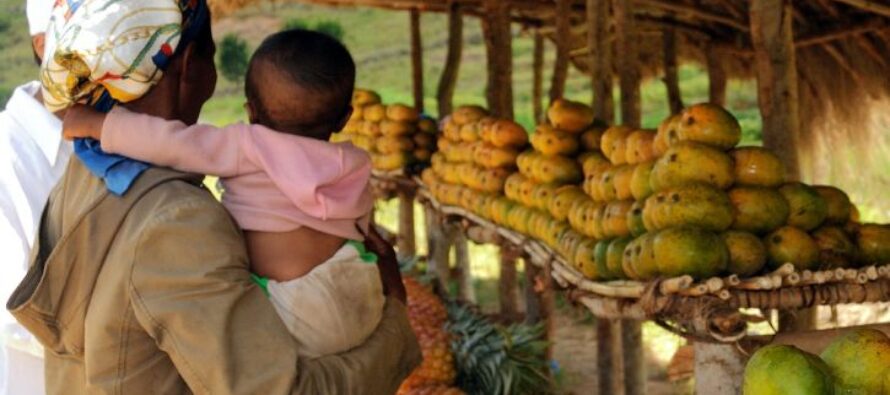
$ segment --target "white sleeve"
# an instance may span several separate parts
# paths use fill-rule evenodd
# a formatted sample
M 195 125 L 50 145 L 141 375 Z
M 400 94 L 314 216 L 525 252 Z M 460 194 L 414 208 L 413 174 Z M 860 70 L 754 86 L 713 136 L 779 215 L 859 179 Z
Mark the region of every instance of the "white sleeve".
M 7 196 L 0 191 L 0 253 L 0 290 L 0 299 L 4 306 L 9 297 L 23 278 L 27 270 L 29 253 L 30 251 L 27 240 L 18 218 L 15 215 L 15 210 Z M 0 313 L 0 325 L 12 322 L 12 318 L 4 307 Z

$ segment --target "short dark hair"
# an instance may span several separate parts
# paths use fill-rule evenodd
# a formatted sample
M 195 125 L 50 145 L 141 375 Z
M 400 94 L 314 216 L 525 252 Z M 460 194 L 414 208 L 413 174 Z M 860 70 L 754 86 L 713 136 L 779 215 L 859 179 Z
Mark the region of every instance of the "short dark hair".
M 303 29 L 291 29 L 276 33 L 265 39 L 252 56 L 246 78 L 245 93 L 261 123 L 267 123 L 267 126 L 286 125 L 291 129 L 299 129 L 301 134 L 326 140 L 334 130 L 349 113 L 356 75 L 355 64 L 349 52 L 342 43 L 329 35 Z M 314 102 L 312 113 L 306 113 L 307 109 L 295 109 L 287 112 L 295 115 L 290 119 L 269 119 L 269 107 L 276 104 L 264 102 L 261 82 L 264 67 L 273 67 L 277 75 L 289 79 L 281 83 L 291 83 L 311 94 Z

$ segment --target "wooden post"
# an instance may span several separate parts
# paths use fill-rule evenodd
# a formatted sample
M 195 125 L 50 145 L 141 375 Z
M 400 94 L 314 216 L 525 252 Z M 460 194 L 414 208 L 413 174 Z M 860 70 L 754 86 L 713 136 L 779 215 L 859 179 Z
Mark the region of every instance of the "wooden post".
M 512 64 L 512 56 L 509 5 L 506 1 L 496 0 L 483 0 L 483 7 L 484 16 L 482 20 L 482 26 L 487 52 L 488 78 L 486 93 L 489 109 L 495 117 L 513 119 Z
M 476 297 L 472 279 L 472 275 L 468 247 L 468 242 L 465 233 L 455 227 L 453 239 L 455 259 L 455 266 L 457 273 L 457 297 L 459 301 L 476 304 Z
M 555 34 L 556 54 L 550 89 L 549 98 L 551 103 L 556 100 L 564 96 L 570 58 L 571 40 L 571 25 L 570 21 L 571 11 L 571 0 L 555 0 L 556 4 L 555 11 L 555 20 L 556 30 Z
M 504 319 L 512 320 L 516 318 L 518 314 L 517 303 L 518 294 L 516 262 L 518 258 L 517 252 L 509 248 L 502 247 L 500 253 L 500 264 L 499 285 L 498 289 L 499 293 L 500 313 Z
M 663 30 L 663 39 L 664 73 L 665 71 L 664 82 L 666 87 L 669 105 L 671 114 L 676 114 L 682 111 L 683 107 L 682 97 L 679 85 L 676 44 L 676 34 L 673 28 L 667 28 Z
M 398 244 L 399 252 L 404 256 L 412 256 L 416 255 L 416 241 L 414 223 L 414 212 L 415 192 L 401 191 L 399 194 L 399 233 Z
M 709 102 L 725 107 L 727 82 L 727 76 L 723 64 L 722 58 L 723 54 L 714 46 L 709 46 L 705 49 L 708 77 L 709 75 Z
M 702 342 L 694 342 L 694 359 L 695 393 L 699 394 L 720 395 L 736 395 L 742 393 L 742 383 L 746 358 L 740 354 L 735 345 L 731 344 L 713 344 Z
M 543 114 L 544 112 L 542 104 L 543 86 L 543 74 L 544 52 L 544 37 L 539 31 L 535 31 L 534 35 L 533 58 L 533 87 L 532 98 L 534 122 L 539 123 L 544 121 Z
M 593 107 L 596 118 L 611 124 L 614 120 L 614 103 L 612 91 L 612 45 L 609 39 L 609 0 L 587 0 L 588 46 L 591 50 L 589 54 L 592 84 L 593 102 Z
M 797 70 L 792 24 L 793 20 L 792 2 L 785 0 L 750 0 L 750 25 L 755 58 L 755 65 L 758 77 L 758 100 L 763 122 L 763 132 L 764 146 L 779 155 L 786 167 L 788 178 L 793 180 L 799 178 L 799 168 L 797 151 L 800 125 Z
M 463 37 L 463 21 L 457 1 L 449 4 L 448 29 L 448 42 L 447 53 L 445 63 L 438 86 L 437 97 L 439 117 L 441 118 L 449 114 L 453 111 L 453 98 L 458 77 L 462 53 Z
M 610 325 L 611 339 L 612 343 L 610 348 L 613 358 L 611 362 L 611 370 L 605 380 L 610 380 L 611 387 L 611 391 L 602 394 L 627 395 L 626 390 L 625 378 L 627 374 L 625 370 L 624 360 L 626 356 L 622 339 L 623 328 L 622 324 L 623 320 L 617 319 L 613 319 L 609 321 Z
M 637 42 L 638 38 L 635 33 L 633 12 L 630 8 L 630 2 L 623 0 L 613 0 L 612 5 L 615 19 L 616 41 L 619 54 L 618 64 L 620 72 L 621 104 L 622 123 L 628 126 L 635 127 L 641 127 L 641 95 L 640 90 L 641 78 Z M 613 340 L 620 339 L 623 350 L 621 354 L 623 371 L 625 395 L 641 395 L 646 393 L 645 359 L 643 354 L 641 322 L 636 320 L 622 320 L 620 336 L 613 336 Z
M 544 307 L 541 298 L 541 290 L 536 288 L 541 271 L 541 269 L 528 261 L 530 260 L 525 260 L 525 268 L 524 272 L 525 282 L 524 292 L 526 307 L 526 323 L 533 324 L 540 322 L 542 320 Z
M 449 232 L 444 223 L 443 225 L 441 216 L 433 207 L 425 206 L 425 215 L 428 234 L 428 265 L 427 272 L 435 276 L 439 289 L 445 289 L 445 282 L 448 278 L 449 266 L 449 254 L 452 242 L 452 232 Z
M 758 100 L 763 122 L 763 134 L 764 146 L 778 154 L 786 168 L 788 179 L 796 180 L 800 179 L 798 148 L 800 122 L 798 82 L 793 31 L 793 8 L 791 0 L 751 0 L 749 12 L 752 41 L 758 81 Z M 809 329 L 815 326 L 815 314 L 813 310 L 801 310 L 795 314 L 781 311 L 779 327 L 780 331 Z
M 613 364 L 614 358 L 613 347 L 614 343 L 613 338 L 612 322 L 604 318 L 596 318 L 596 330 L 597 336 L 596 340 L 597 350 L 597 356 L 598 390 L 597 395 L 602 395 L 617 394 L 615 387 L 615 381 L 612 377 Z
M 420 21 L 420 11 L 416 9 L 411 9 L 410 13 L 411 43 L 412 72 L 413 86 L 414 106 L 419 112 L 424 113 L 423 65 L 423 54 Z
M 641 78 L 637 42 L 638 38 L 634 33 L 634 21 L 633 12 L 629 7 L 631 2 L 624 0 L 613 0 L 612 4 L 615 21 L 616 41 L 619 55 L 618 64 L 621 92 L 621 118 L 624 125 L 635 127 L 641 127 L 641 99 L 640 88 Z

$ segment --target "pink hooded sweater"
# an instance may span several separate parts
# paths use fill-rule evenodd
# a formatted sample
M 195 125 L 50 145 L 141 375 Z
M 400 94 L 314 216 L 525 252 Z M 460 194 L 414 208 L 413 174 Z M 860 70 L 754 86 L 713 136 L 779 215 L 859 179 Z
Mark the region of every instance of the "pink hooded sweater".
M 363 240 L 362 235 L 355 229 L 356 223 L 366 229 L 374 202 L 368 186 L 371 170 L 370 159 L 366 153 L 348 143 L 334 143 L 278 132 L 259 125 L 235 124 L 220 128 L 206 125 L 187 126 L 183 123 L 131 112 L 118 106 L 108 114 L 102 129 L 101 147 L 104 151 L 183 171 L 219 176 L 225 189 L 223 203 L 242 229 L 267 232 L 287 232 L 304 226 L 329 234 L 353 240 Z

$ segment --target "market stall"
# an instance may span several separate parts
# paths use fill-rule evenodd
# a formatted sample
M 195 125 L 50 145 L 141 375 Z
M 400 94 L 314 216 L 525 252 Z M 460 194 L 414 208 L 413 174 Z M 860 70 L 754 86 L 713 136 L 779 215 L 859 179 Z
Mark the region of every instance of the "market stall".
M 764 344 L 764 338 L 746 339 L 748 323 L 763 321 L 763 311 L 783 312 L 782 331 L 807 329 L 813 319 L 803 310 L 815 306 L 890 301 L 890 270 L 885 225 L 858 224 L 854 207 L 840 189 L 802 184 L 803 153 L 825 127 L 860 127 L 872 110 L 864 103 L 888 98 L 890 5 L 858 0 L 782 1 L 778 0 L 722 1 L 599 0 L 543 1 L 305 0 L 315 4 L 377 7 L 409 11 L 415 111 L 374 100 L 358 102 L 363 109 L 344 138 L 375 153 L 377 196 L 399 197 L 402 215 L 397 237 L 401 253 L 414 254 L 413 201 L 420 201 L 427 215 L 430 269 L 442 282 L 450 280 L 449 249 L 456 247 L 460 299 L 470 300 L 465 239 L 501 246 L 501 314 L 516 317 L 516 260 L 522 258 L 527 264 L 526 315 L 546 322 L 554 292 L 563 292 L 598 316 L 599 393 L 645 394 L 640 322 L 649 319 L 695 341 L 698 394 L 740 393 L 746 355 L 738 352 L 739 344 Z M 460 62 L 462 17 L 480 17 L 488 56 L 487 109 L 452 104 Z M 419 12 L 449 13 L 448 54 L 437 91 L 439 123 L 419 125 L 424 100 Z M 513 124 L 512 27 L 518 25 L 535 35 L 533 109 L 539 125 L 527 142 Z M 763 150 L 738 150 L 738 122 L 724 110 L 728 78 L 757 78 L 764 146 Z M 641 80 L 663 74 L 672 114 L 656 132 L 641 130 Z M 710 105 L 684 106 L 676 72 L 681 62 L 698 62 L 708 69 Z M 569 64 L 592 76 L 590 107 L 563 100 Z M 543 52 L 545 40 L 556 45 L 556 59 L 544 107 Z M 216 2 L 220 14 L 252 1 Z M 657 246 L 661 237 L 676 250 L 697 251 L 690 255 Z M 855 104 L 855 111 L 837 111 L 838 101 Z M 618 108 L 610 97 L 616 79 L 620 93 Z M 792 342 L 819 336 L 819 332 L 800 332 Z M 624 352 L 613 355 L 611 344 L 618 343 Z M 587 208 L 572 209 L 578 201 L 589 201 Z M 425 133 L 439 140 L 434 150 Z M 553 208 L 560 199 L 573 203 Z M 758 214 L 760 207 L 779 208 Z

